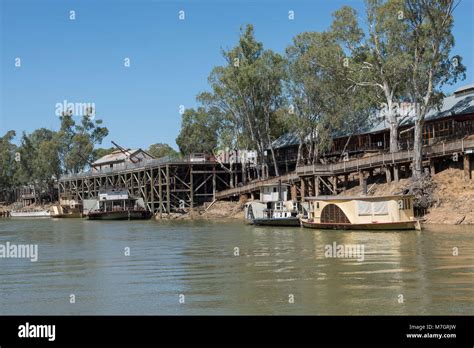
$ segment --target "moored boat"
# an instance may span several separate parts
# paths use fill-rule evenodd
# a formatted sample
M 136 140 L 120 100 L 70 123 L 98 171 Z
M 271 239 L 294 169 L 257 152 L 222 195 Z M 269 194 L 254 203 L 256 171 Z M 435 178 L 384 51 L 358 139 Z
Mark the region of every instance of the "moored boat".
M 283 185 L 280 183 L 278 184 L 263 185 L 260 189 L 260 201 L 255 201 L 247 203 L 244 209 L 245 217 L 250 224 L 257 225 L 280 226 L 300 226 L 298 207 L 298 205 L 296 201 L 287 200 L 288 189 L 289 185 Z
M 49 218 L 51 215 L 49 211 L 45 210 L 14 210 L 10 211 L 10 217 L 17 218 Z
M 146 209 L 142 198 L 131 196 L 127 190 L 115 189 L 107 189 L 99 192 L 98 199 L 84 200 L 84 213 L 89 220 L 128 220 L 149 219 L 154 214 Z
M 341 196 L 321 196 L 308 198 L 309 204 L 308 217 L 300 219 L 302 227 L 319 229 L 366 230 L 407 230 L 420 229 L 420 222 L 414 217 L 413 206 L 413 196 L 407 195 L 401 196 L 397 195 L 376 197 L 370 196 L 347 197 Z
M 82 205 L 72 199 L 60 199 L 60 203 L 51 207 L 52 210 L 51 215 L 52 218 L 79 218 L 83 217 L 82 210 Z

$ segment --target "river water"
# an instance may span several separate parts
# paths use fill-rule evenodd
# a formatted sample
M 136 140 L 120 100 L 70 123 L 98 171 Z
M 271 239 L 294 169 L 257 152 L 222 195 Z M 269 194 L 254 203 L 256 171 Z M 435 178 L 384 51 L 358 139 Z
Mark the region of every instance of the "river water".
M 322 231 L 292 227 L 253 227 L 234 221 L 175 221 L 167 222 L 145 221 L 91 221 L 79 219 L 24 220 L 0 219 L 0 245 L 38 244 L 38 262 L 23 258 L 0 258 L 0 314 L 185 314 L 225 314 L 271 314 L 352 315 L 371 314 L 420 315 L 438 314 L 449 315 L 474 314 L 474 226 L 428 226 L 421 232 L 376 232 Z M 364 253 L 351 257 L 327 257 L 327 246 L 358 245 Z

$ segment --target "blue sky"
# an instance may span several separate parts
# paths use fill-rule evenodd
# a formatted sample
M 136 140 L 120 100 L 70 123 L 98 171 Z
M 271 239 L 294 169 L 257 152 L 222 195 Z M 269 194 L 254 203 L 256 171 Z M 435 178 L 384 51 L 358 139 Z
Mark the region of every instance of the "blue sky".
M 296 34 L 306 31 L 319 31 L 327 29 L 331 22 L 331 13 L 344 5 L 351 5 L 363 13 L 363 0 L 198 0 L 176 1 L 144 0 L 0 0 L 0 135 L 13 128 L 19 134 L 23 131 L 30 132 L 39 127 L 58 129 L 59 120 L 55 113 L 55 105 L 64 101 L 95 103 L 98 118 L 102 118 L 110 133 L 101 146 L 109 147 L 112 139 L 123 146 L 147 148 L 152 143 L 165 142 L 176 148 L 175 139 L 179 132 L 181 117 L 178 106 L 196 107 L 195 96 L 200 92 L 208 89 L 207 79 L 212 67 L 223 64 L 221 49 L 231 48 L 237 43 L 240 26 L 250 23 L 254 25 L 256 36 L 266 47 L 282 53 Z M 452 53 L 461 55 L 468 70 L 467 80 L 446 88 L 447 92 L 473 81 L 471 71 L 474 67 L 474 49 L 471 42 L 474 32 L 474 1 L 463 0 L 456 10 L 454 31 L 456 46 Z M 185 10 L 185 20 L 180 22 L 178 15 L 179 10 Z M 295 11 L 295 20 L 288 20 L 288 10 Z M 75 10 L 76 20 L 70 21 L 69 15 L 71 10 Z M 21 68 L 14 67 L 16 57 L 21 58 Z M 131 67 L 124 67 L 124 58 L 130 58 Z

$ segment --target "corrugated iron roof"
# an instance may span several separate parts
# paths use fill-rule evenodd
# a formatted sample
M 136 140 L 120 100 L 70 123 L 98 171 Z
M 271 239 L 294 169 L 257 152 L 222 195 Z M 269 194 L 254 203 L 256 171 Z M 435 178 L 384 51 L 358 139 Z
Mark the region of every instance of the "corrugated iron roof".
M 140 149 L 130 149 L 132 150 L 127 150 L 129 154 L 128 155 L 124 154 L 121 150 L 115 150 L 111 153 L 100 158 L 94 162 L 92 163 L 95 165 L 99 165 L 107 163 L 125 161 L 129 156 L 137 153 L 138 152 L 143 151 Z
M 474 84 L 470 84 L 465 86 L 458 88 L 453 95 L 448 96 L 443 99 L 440 109 L 434 108 L 430 110 L 426 116 L 425 120 L 432 120 L 449 116 L 470 114 L 474 113 Z M 298 145 L 299 143 L 299 139 L 297 135 L 293 133 L 286 133 L 274 141 L 272 144 L 275 149 Z M 375 117 L 373 125 L 368 130 L 356 133 L 358 135 L 378 132 L 386 130 L 389 128 L 388 122 L 386 121 L 385 117 Z M 401 123 L 402 126 L 414 124 L 415 114 L 413 109 Z M 342 137 L 347 136 L 350 134 L 343 135 L 339 134 L 334 137 Z

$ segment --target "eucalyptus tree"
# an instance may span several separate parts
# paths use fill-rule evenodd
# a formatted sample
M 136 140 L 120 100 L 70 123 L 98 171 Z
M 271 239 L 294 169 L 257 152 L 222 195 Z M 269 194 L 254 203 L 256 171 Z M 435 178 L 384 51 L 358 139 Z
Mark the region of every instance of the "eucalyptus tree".
M 0 139 L 0 193 L 2 193 L 3 199 L 9 200 L 11 198 L 12 188 L 14 181 L 14 177 L 16 169 L 16 162 L 19 158 L 17 154 L 17 146 L 13 142 L 13 140 L 16 135 L 15 131 L 11 130 L 3 135 Z
M 176 142 L 182 154 L 188 155 L 194 152 L 211 154 L 216 149 L 218 142 L 218 134 L 220 127 L 218 118 L 211 112 L 210 112 L 203 107 L 198 107 L 196 110 L 192 109 L 188 109 L 183 113 L 180 133 L 176 139 Z
M 72 113 L 68 112 L 63 113 L 60 117 L 61 125 L 57 135 L 57 141 L 59 146 L 59 150 L 62 169 L 65 172 L 77 173 L 85 168 L 89 162 L 94 160 L 94 146 L 101 143 L 104 138 L 108 135 L 108 129 L 102 126 L 102 120 L 92 118 L 93 110 L 89 110 L 81 117 L 81 122 L 77 124 L 73 118 Z
M 404 13 L 410 34 L 409 40 L 410 56 L 410 63 L 409 94 L 416 111 L 414 133 L 414 146 L 413 175 L 414 179 L 419 179 L 422 174 L 422 141 L 424 121 L 429 110 L 440 105 L 443 95 L 441 88 L 446 84 L 451 84 L 465 78 L 465 68 L 462 63 L 462 58 L 457 55 L 451 57 L 450 53 L 454 45 L 454 39 L 452 31 L 454 21 L 453 12 L 458 2 L 451 0 L 406 0 Z
M 16 185 L 33 185 L 36 191 L 52 193 L 55 179 L 59 178 L 61 171 L 59 156 L 59 147 L 56 141 L 56 132 L 45 128 L 41 128 L 34 131 L 30 134 L 23 133 L 18 150 L 19 156 L 17 163 L 17 169 L 15 175 L 15 181 Z
M 371 98 L 375 101 L 382 115 L 386 120 L 390 129 L 390 152 L 395 152 L 399 150 L 398 133 L 399 124 L 409 115 L 400 114 L 399 103 L 404 101 L 407 89 L 410 58 L 408 50 L 408 26 L 403 16 L 404 0 L 366 0 L 366 21 L 368 25 L 367 33 L 360 27 L 357 13 L 353 8 L 346 6 L 335 12 L 331 29 L 339 41 L 343 44 L 348 56 L 344 63 L 347 69 L 344 77 L 354 85 L 370 89 Z
M 299 143 L 297 165 L 305 158 L 311 163 L 317 163 L 320 159 L 320 154 L 331 147 L 331 139 L 334 134 L 349 134 L 356 133 L 367 121 L 366 113 L 361 112 L 369 107 L 366 96 L 362 94 L 364 92 L 361 87 L 355 86 L 346 78 L 343 62 L 346 57 L 343 48 L 337 43 L 335 35 L 330 32 L 306 32 L 296 36 L 293 40 L 293 44 L 286 49 L 288 64 L 287 71 L 286 89 L 290 103 L 288 110 L 288 121 L 290 129 L 299 137 Z M 307 153 L 303 154 L 303 148 L 307 148 Z
M 219 110 L 222 120 L 231 130 L 234 145 L 244 142 L 250 147 L 256 147 L 260 162 L 267 168 L 269 161 L 265 154 L 267 149 L 270 149 L 273 161 L 275 174 L 279 174 L 272 143 L 273 138 L 282 132 L 277 129 L 277 112 L 283 103 L 282 90 L 282 81 L 284 74 L 284 59 L 278 54 L 270 50 L 264 50 L 263 44 L 255 39 L 252 25 L 247 25 L 246 29 L 241 31 L 239 42 L 234 48 L 222 52 L 227 65 L 215 67 L 209 77 L 211 92 L 201 94 L 198 99 L 208 107 Z M 229 131 L 225 134 L 229 137 Z
M 304 158 L 311 163 L 317 162 L 319 153 L 328 148 L 329 144 L 329 135 L 337 118 L 338 110 L 334 105 L 340 105 L 336 100 L 340 98 L 340 93 L 335 93 L 341 82 L 336 80 L 342 73 L 333 70 L 342 67 L 340 63 L 344 57 L 344 52 L 334 41 L 329 33 L 306 32 L 300 34 L 293 38 L 293 43 L 286 50 L 287 62 L 286 87 L 289 103 L 287 120 L 290 131 L 297 135 L 299 141 L 297 161 L 297 165 L 301 165 Z
M 180 154 L 169 145 L 165 143 L 156 143 L 151 145 L 150 145 L 147 151 L 150 154 L 154 157 L 158 159 L 159 158 L 165 157 L 178 158 Z

